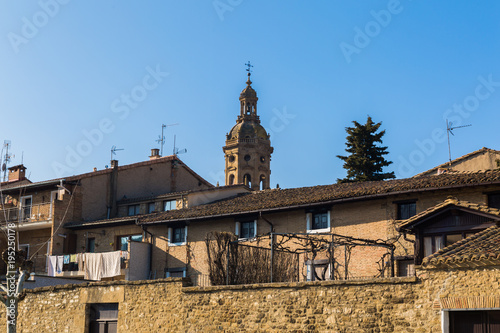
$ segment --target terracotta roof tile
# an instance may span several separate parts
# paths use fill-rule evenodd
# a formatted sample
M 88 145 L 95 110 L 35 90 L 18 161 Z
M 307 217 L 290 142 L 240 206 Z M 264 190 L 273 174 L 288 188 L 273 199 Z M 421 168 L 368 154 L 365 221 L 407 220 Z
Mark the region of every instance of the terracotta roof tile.
M 425 258 L 421 265 L 428 268 L 444 266 L 467 266 L 483 264 L 500 264 L 500 227 L 497 225 L 491 227 L 455 243 Z
M 275 189 L 253 192 L 207 204 L 183 209 L 137 216 L 139 224 L 159 223 L 173 221 L 203 219 L 217 217 L 255 213 L 262 211 L 275 211 L 319 205 L 326 205 L 346 201 L 361 200 L 400 194 L 448 188 L 461 188 L 469 186 L 500 184 L 500 170 L 491 170 L 480 173 L 448 174 L 425 176 L 414 178 L 368 182 L 325 185 L 286 189 Z M 100 226 L 105 226 L 108 220 L 84 222 L 87 227 L 94 223 Z M 70 222 L 68 226 L 77 227 L 80 222 Z
M 147 215 L 139 219 L 139 223 L 154 223 L 168 221 L 204 218 L 275 210 L 304 207 L 313 205 L 330 204 L 343 201 L 366 199 L 411 192 L 418 192 L 428 190 L 437 190 L 445 188 L 461 188 L 469 186 L 492 184 L 500 184 L 500 170 L 491 170 L 486 172 L 462 174 L 444 174 L 437 176 L 426 176 L 415 178 L 369 182 L 338 184 L 288 189 L 275 189 L 255 192 L 219 202 L 183 209 Z
M 482 147 L 482 148 L 464 155 L 455 159 L 450 162 L 453 164 L 459 162 L 475 155 L 477 155 L 485 152 L 489 152 L 496 153 L 500 154 L 500 151 L 491 149 L 490 148 Z M 416 175 L 413 177 L 418 177 L 426 175 L 429 175 L 429 173 L 435 173 L 439 169 L 449 168 L 449 162 L 447 162 L 442 164 L 423 172 Z M 461 172 L 454 170 L 448 170 L 448 173 L 467 173 L 465 172 Z
M 442 209 L 449 206 L 453 206 L 466 208 L 474 210 L 480 212 L 487 213 L 493 215 L 500 216 L 500 210 L 498 209 L 461 200 L 454 198 L 450 198 L 440 203 L 421 212 L 406 220 L 400 222 L 398 226 L 400 228 L 407 228 L 415 223 L 421 219 Z

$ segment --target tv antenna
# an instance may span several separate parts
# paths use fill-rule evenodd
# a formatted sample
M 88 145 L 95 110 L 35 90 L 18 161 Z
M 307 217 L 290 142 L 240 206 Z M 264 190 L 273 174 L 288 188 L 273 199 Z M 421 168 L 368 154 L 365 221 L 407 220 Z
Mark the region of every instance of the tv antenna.
M 472 126 L 471 124 L 460 126 L 453 126 L 453 124 L 452 122 L 448 122 L 448 120 L 446 120 L 447 132 L 448 143 L 449 153 L 449 167 L 451 168 L 452 159 L 451 158 L 451 151 L 450 138 L 449 134 L 453 135 L 454 136 L 453 130 L 460 128 L 468 127 Z
M 113 160 L 113 155 L 116 155 L 116 151 L 121 151 L 125 149 L 118 149 L 114 144 L 111 148 L 111 156 L 110 160 Z
M 187 149 L 180 149 L 176 147 L 176 137 L 174 134 L 174 142 L 173 155 L 184 154 L 182 153 L 187 153 Z
M 4 183 L 7 179 L 7 167 L 10 162 L 11 158 L 15 157 L 14 156 L 8 152 L 11 145 L 11 141 L 9 140 L 4 140 L 3 149 L 5 149 L 5 154 L 3 157 L 2 170 L 4 174 L 3 177 L 3 181 Z
M 165 142 L 164 129 L 167 127 L 175 126 L 176 125 L 180 125 L 177 123 L 173 124 L 169 124 L 169 125 L 162 124 L 162 129 L 161 136 L 159 136 L 157 140 L 154 140 L 158 143 L 160 143 L 160 156 L 163 156 L 163 147 Z

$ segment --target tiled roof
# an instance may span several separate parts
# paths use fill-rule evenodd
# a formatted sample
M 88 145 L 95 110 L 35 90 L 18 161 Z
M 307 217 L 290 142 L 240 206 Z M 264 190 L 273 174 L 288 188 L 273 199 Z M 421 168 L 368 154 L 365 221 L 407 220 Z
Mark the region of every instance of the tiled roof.
M 43 186 L 49 184 L 58 184 L 60 181 L 67 182 L 77 181 L 84 178 L 93 177 L 98 175 L 107 174 L 112 172 L 112 168 L 108 168 L 100 170 L 71 176 L 58 178 L 37 182 L 33 182 L 27 181 L 27 183 L 23 181 L 11 182 L 5 182 L 1 183 L 1 188 L 6 189 Z M 150 165 L 174 161 L 178 161 L 178 165 L 184 168 L 196 178 L 205 185 L 211 187 L 215 187 L 199 175 L 190 168 L 175 155 L 171 155 L 155 159 L 119 166 L 118 167 L 119 171 L 136 168 L 137 167 Z
M 439 211 L 444 208 L 451 206 L 454 206 L 469 209 L 480 212 L 500 217 L 500 210 L 498 209 L 461 200 L 454 198 L 449 198 L 443 202 L 419 213 L 408 219 L 401 222 L 398 226 L 400 228 L 407 228 L 423 218 L 429 215 Z
M 489 148 L 484 147 L 480 149 L 469 153 L 455 159 L 451 161 L 452 165 L 458 162 L 460 162 L 469 158 L 475 155 L 476 155 L 488 152 L 500 154 L 500 151 L 491 149 Z M 416 175 L 413 177 L 419 177 L 424 175 L 428 175 L 431 173 L 436 173 L 438 169 L 447 168 L 450 166 L 449 162 L 447 162 L 442 164 L 423 172 Z M 452 172 L 456 172 L 457 171 L 449 170 Z
M 89 221 L 77 221 L 69 222 L 64 225 L 65 228 L 74 229 L 79 229 L 93 227 L 107 226 L 107 227 L 115 225 L 134 224 L 141 215 L 137 215 L 133 216 L 119 217 L 108 219 Z
M 428 268 L 444 266 L 451 266 L 466 267 L 493 264 L 500 265 L 500 227 L 496 225 L 475 234 L 474 234 L 439 251 L 425 258 L 421 265 Z
M 486 172 L 455 174 L 444 174 L 437 176 L 426 176 L 415 178 L 381 181 L 339 184 L 287 189 L 276 189 L 259 191 L 214 203 L 184 209 L 146 215 L 138 219 L 140 223 L 155 223 L 169 221 L 205 218 L 266 211 L 273 211 L 325 204 L 331 204 L 345 201 L 369 199 L 390 195 L 448 188 L 461 188 L 471 186 L 494 184 L 500 184 L 500 170 L 491 170 Z
M 190 190 L 175 192 L 171 192 L 158 195 L 154 196 L 148 196 L 122 199 L 118 201 L 118 204 L 123 204 L 135 202 L 155 200 L 163 199 L 168 198 L 175 198 L 184 195 L 195 193 L 200 193 L 202 194 L 208 192 L 212 192 L 225 189 L 239 188 L 243 188 L 249 191 L 251 190 L 245 185 L 241 184 L 235 184 L 233 185 L 220 186 L 214 187 L 214 186 L 204 189 Z

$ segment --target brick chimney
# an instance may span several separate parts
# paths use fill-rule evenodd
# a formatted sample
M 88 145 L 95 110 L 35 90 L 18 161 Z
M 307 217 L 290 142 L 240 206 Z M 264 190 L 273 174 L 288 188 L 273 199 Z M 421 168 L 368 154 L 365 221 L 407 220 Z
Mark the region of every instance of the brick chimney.
M 22 164 L 8 168 L 9 172 L 9 174 L 8 181 L 11 182 L 16 181 L 20 181 L 26 179 L 25 175 L 26 167 Z
M 159 154 L 159 149 L 157 148 L 153 148 L 155 149 L 151 149 L 151 156 L 149 156 L 150 160 L 152 160 L 157 159 L 161 157 Z
M 118 160 L 111 160 L 111 172 L 108 177 L 107 188 L 107 219 L 111 218 L 116 217 L 117 213 L 117 206 L 116 201 L 118 181 Z

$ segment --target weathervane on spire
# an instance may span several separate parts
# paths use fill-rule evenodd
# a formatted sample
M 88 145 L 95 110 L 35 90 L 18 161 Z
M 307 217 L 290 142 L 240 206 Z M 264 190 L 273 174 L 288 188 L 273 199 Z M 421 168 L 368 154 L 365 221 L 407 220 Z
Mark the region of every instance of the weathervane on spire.
M 245 65 L 246 67 L 247 65 L 247 67 L 246 71 L 248 72 L 248 76 L 250 76 L 252 72 L 252 69 L 251 68 L 255 66 L 251 65 L 250 61 L 248 61 Z

